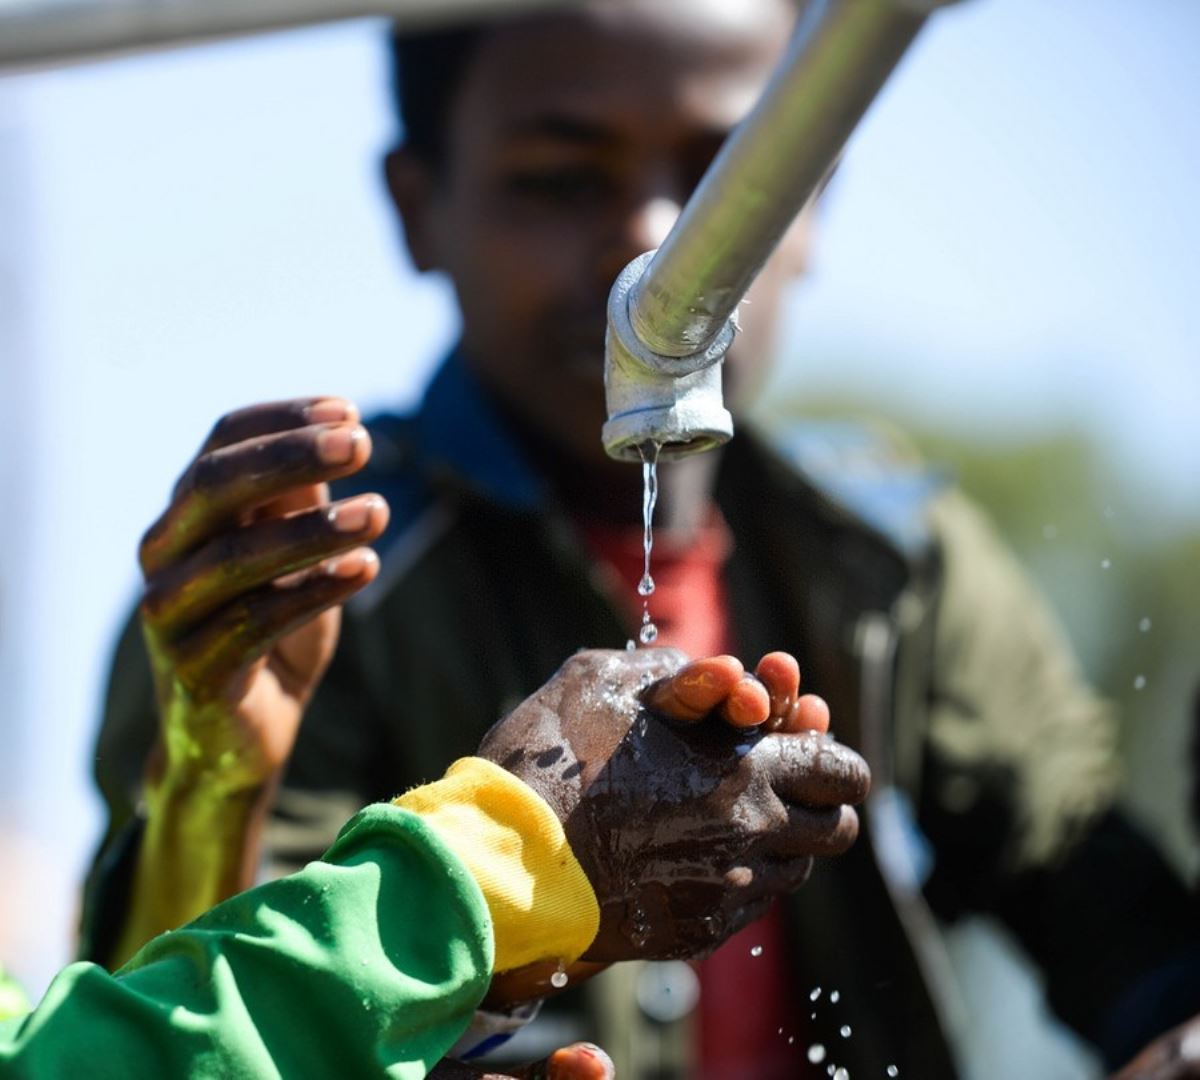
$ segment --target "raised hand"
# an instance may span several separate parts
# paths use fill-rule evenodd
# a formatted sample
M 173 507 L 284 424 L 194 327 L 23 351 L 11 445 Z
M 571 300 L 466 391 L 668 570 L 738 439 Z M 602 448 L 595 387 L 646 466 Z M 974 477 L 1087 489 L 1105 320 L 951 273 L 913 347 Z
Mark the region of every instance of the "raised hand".
M 222 417 L 177 484 L 168 508 L 143 537 L 139 554 L 146 584 L 140 614 L 153 669 L 162 727 L 160 768 L 203 778 L 220 794 L 252 789 L 271 779 L 290 753 L 303 709 L 332 656 L 339 628 L 339 605 L 376 576 L 379 561 L 366 545 L 379 536 L 387 522 L 387 508 L 380 496 L 366 495 L 330 504 L 326 481 L 358 471 L 370 456 L 370 441 L 353 404 L 338 398 L 311 398 L 250 407 Z
M 252 883 L 272 786 L 293 748 L 303 711 L 332 656 L 340 625 L 340 604 L 375 577 L 379 560 L 366 546 L 386 528 L 387 506 L 379 496 L 367 495 L 331 504 L 326 482 L 361 469 L 370 455 L 369 439 L 353 404 L 338 398 L 312 398 L 251 407 L 223 417 L 181 477 L 165 512 L 143 537 L 139 552 L 146 585 L 139 611 L 154 678 L 161 732 L 147 769 L 145 795 L 148 810 L 125 921 L 110 962 L 122 962 L 151 937 L 178 926 Z
M 688 663 L 676 650 L 582 651 L 487 735 L 479 751 L 529 784 L 554 808 L 601 905 L 601 928 L 584 961 L 604 963 L 638 957 L 664 959 L 705 953 L 762 913 L 772 896 L 798 888 L 810 873 L 812 856 L 845 852 L 858 834 L 854 805 L 866 797 L 870 775 L 861 757 L 827 737 L 828 711 L 820 699 L 798 696 L 799 671 L 786 653 L 765 656 L 754 679 L 730 656 Z

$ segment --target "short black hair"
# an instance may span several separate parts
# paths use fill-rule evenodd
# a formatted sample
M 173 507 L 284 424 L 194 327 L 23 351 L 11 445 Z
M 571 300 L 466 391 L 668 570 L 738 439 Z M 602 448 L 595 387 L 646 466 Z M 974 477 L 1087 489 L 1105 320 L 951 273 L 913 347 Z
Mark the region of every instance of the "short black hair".
M 487 31 L 482 26 L 474 26 L 424 31 L 391 30 L 388 43 L 391 65 L 390 87 L 393 108 L 402 128 L 403 143 L 414 153 L 435 167 L 444 164 L 446 149 L 446 133 L 454 97 L 461 86 L 467 66 Z

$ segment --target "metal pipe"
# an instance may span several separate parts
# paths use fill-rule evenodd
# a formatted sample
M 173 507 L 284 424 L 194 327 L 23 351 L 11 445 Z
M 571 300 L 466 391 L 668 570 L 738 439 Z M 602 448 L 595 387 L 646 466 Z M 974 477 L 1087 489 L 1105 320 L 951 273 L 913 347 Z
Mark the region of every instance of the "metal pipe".
M 48 0 L 0 0 L 0 70 L 9 67 L 16 69 L 180 45 L 331 21 L 383 16 L 402 26 L 422 29 L 462 22 L 508 17 L 517 12 L 566 6 L 573 0 L 170 0 L 80 0 L 70 3 Z
M 732 436 L 732 422 L 719 399 L 719 378 L 698 379 L 703 368 L 719 364 L 736 330 L 734 315 L 747 290 L 799 211 L 818 189 L 853 130 L 932 10 L 957 0 L 817 0 L 807 8 L 783 62 L 752 111 L 731 134 L 658 251 L 636 259 L 617 282 L 610 298 L 606 362 L 609 420 L 601 437 L 610 456 L 639 461 L 639 446 L 646 441 L 659 442 L 668 457 L 709 448 Z M 680 399 L 701 382 L 718 395 L 715 405 Z

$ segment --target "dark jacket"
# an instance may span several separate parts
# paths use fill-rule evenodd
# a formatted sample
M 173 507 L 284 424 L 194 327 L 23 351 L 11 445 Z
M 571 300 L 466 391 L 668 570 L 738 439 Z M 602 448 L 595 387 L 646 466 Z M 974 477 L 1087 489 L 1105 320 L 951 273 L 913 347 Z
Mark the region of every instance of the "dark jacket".
M 1044 972 L 1050 1003 L 1065 1021 L 1119 1062 L 1151 1035 L 1200 1010 L 1200 937 L 1185 893 L 1150 845 L 1113 808 L 1117 775 L 1113 724 L 1105 706 L 1088 690 L 1044 605 L 976 509 L 882 440 L 828 425 L 769 446 L 743 427 L 723 453 L 716 497 L 735 540 L 726 573 L 737 652 L 751 658 L 780 647 L 797 655 L 808 687 L 828 699 L 838 737 L 865 753 L 875 777 L 860 839 L 848 855 L 821 865 L 788 907 L 805 1036 L 837 1047 L 838 1061 L 856 1075 L 954 1076 L 956 1000 L 936 923 L 968 911 L 993 913 L 1008 925 Z M 474 751 L 483 732 L 579 647 L 622 647 L 630 633 L 577 536 L 461 361 L 453 356 L 439 371 L 415 414 L 376 418 L 372 465 L 335 494 L 379 490 L 392 506 L 380 578 L 349 607 L 338 652 L 304 722 L 266 840 L 271 874 L 318 855 L 355 807 L 439 775 L 447 762 Z M 97 752 L 97 779 L 110 811 L 110 827 L 88 890 L 85 948 L 100 956 L 110 947 L 136 835 L 141 766 L 155 729 L 150 677 L 133 627 L 119 645 Z M 679 1040 L 638 1014 L 629 989 L 637 969 L 624 965 L 608 980 L 564 996 L 550 1011 L 568 1012 L 586 997 L 596 1019 L 569 1035 L 600 1040 L 635 1076 L 652 1075 L 645 1061 Z M 839 987 L 840 1005 L 808 1020 L 807 987 Z M 630 469 L 630 499 L 638 499 L 638 476 Z M 841 1024 L 852 1025 L 853 1039 L 836 1038 Z

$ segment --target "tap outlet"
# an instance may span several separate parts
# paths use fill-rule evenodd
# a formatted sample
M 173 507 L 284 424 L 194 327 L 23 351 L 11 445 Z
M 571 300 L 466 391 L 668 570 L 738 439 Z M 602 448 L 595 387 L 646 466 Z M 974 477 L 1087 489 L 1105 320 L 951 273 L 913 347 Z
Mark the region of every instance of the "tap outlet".
M 724 406 L 722 384 L 722 361 L 737 331 L 730 317 L 710 344 L 700 351 L 682 356 L 668 356 L 651 350 L 639 340 L 630 319 L 630 297 L 655 253 L 650 251 L 634 259 L 617 278 L 609 295 L 605 351 L 605 384 L 608 419 L 601 432 L 606 453 L 615 459 L 642 462 L 641 447 L 650 442 L 659 446 L 659 460 L 676 458 L 711 449 L 731 439 L 733 432 L 732 416 Z

